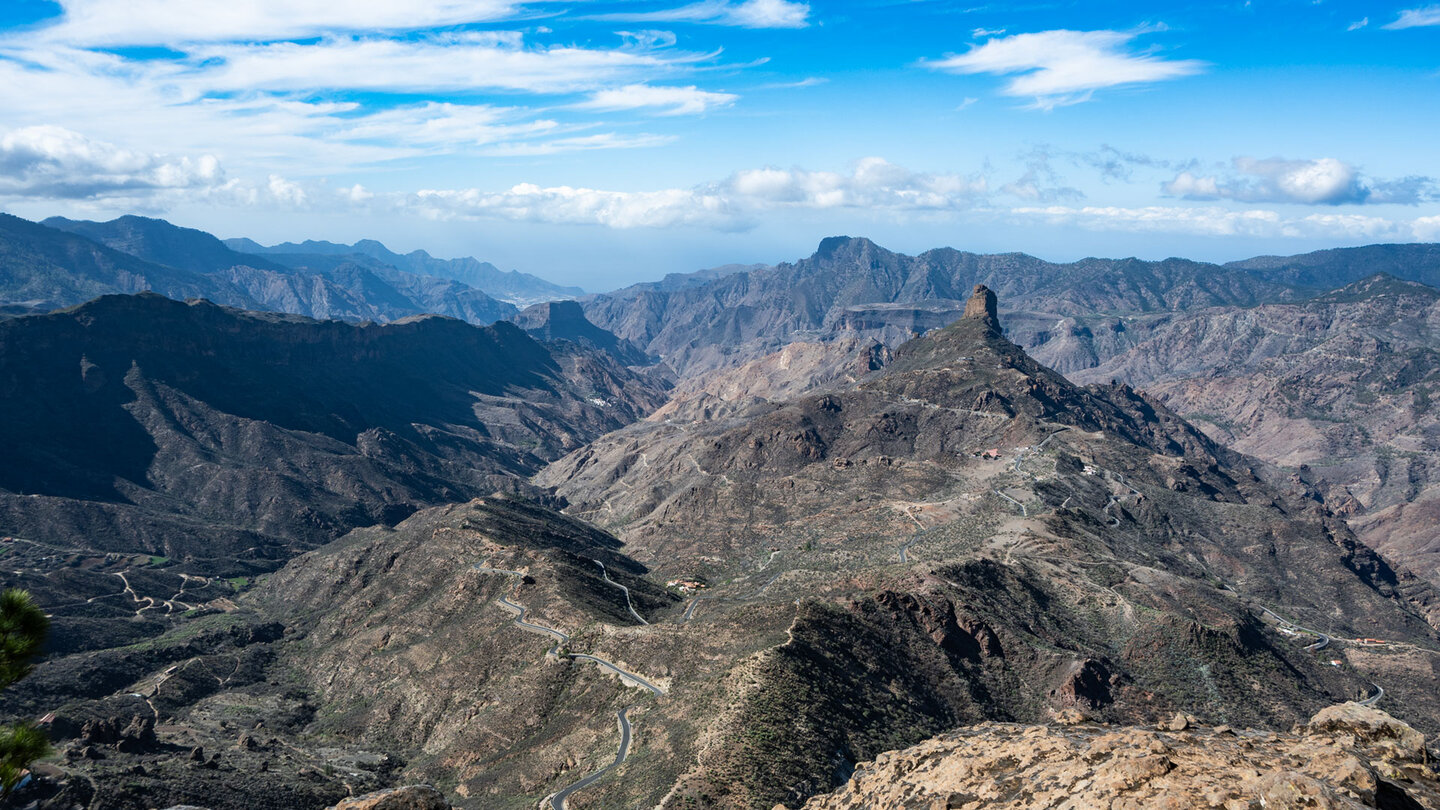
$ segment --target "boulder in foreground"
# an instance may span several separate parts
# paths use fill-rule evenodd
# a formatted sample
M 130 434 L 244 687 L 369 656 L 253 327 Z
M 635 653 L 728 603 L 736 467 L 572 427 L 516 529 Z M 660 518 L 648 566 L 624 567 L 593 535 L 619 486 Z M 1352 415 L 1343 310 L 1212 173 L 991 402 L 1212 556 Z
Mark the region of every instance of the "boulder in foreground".
M 905 807 L 932 810 L 978 810 L 1064 807 L 1277 809 L 1282 808 L 1440 808 L 1440 781 L 1425 748 L 1423 735 L 1380 710 L 1349 703 L 1323 709 L 1308 724 L 1288 733 L 1196 726 L 1175 732 L 1084 723 L 1061 727 L 987 723 L 945 734 L 908 749 L 888 753 L 858 767 L 849 783 L 838 792 L 810 799 L 803 810 L 898 810 Z

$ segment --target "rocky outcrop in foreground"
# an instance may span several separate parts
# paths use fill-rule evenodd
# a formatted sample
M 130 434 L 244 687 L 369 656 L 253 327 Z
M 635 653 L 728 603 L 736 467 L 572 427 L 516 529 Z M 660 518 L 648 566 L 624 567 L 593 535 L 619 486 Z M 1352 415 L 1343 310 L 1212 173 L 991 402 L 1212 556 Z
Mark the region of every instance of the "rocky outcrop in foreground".
M 411 785 L 403 787 L 389 789 L 346 799 L 328 810 L 450 810 L 451 806 L 442 793 L 429 785 Z
M 1293 808 L 1440 808 L 1440 782 L 1420 733 L 1381 711 L 1348 703 L 1327 708 L 1290 733 L 1196 727 L 1183 715 L 1155 730 L 1084 723 L 1064 727 L 987 723 L 940 736 L 908 749 L 888 753 L 858 767 L 848 785 L 835 793 L 810 799 L 803 810 L 1037 808 L 1224 808 L 1230 810 Z

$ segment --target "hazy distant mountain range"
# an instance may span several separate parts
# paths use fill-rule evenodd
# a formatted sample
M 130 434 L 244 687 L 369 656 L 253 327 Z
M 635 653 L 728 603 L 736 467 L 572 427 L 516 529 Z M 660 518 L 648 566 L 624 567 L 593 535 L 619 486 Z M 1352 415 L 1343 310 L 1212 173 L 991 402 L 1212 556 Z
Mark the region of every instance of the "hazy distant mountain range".
M 323 243 L 305 243 L 319 252 L 297 253 L 254 246 L 268 255 L 237 251 L 211 234 L 155 219 L 127 216 L 107 222 L 78 221 L 55 217 L 39 224 L 0 214 L 0 314 L 26 314 L 75 305 L 100 295 L 148 290 L 179 299 L 202 297 L 217 303 L 251 310 L 284 312 L 325 319 L 386 322 L 419 314 L 442 314 L 479 324 L 510 318 L 518 312 L 517 304 L 576 297 L 582 290 L 562 287 L 520 273 L 504 273 L 474 259 L 436 260 L 421 252 L 399 257 L 373 242 L 360 242 L 355 249 Z M 496 295 L 483 289 L 490 283 Z
M 309 266 L 317 260 L 313 257 L 364 256 L 383 264 L 419 275 L 451 279 L 483 291 L 495 298 L 521 307 L 546 301 L 574 298 L 585 294 L 581 288 L 557 285 L 535 276 L 517 271 L 501 271 L 492 264 L 469 257 L 454 259 L 437 259 L 422 249 L 406 254 L 396 254 L 376 240 L 361 240 L 352 245 L 310 240 L 300 243 L 283 243 L 267 247 L 246 238 L 224 240 L 226 245 L 240 252 L 267 256 L 280 263 L 295 267 Z
M 1089 258 L 1070 263 L 1053 263 L 1020 253 L 983 255 L 943 248 L 912 256 L 894 253 L 865 238 L 835 237 L 823 240 L 814 255 L 793 263 L 727 272 L 668 277 L 664 284 L 644 284 L 583 299 L 589 319 L 663 358 L 682 374 L 748 361 L 797 339 L 824 340 L 843 332 L 869 334 L 893 346 L 921 332 L 947 324 L 959 316 L 970 288 L 978 282 L 997 290 L 1005 307 L 1006 334 L 1061 372 L 1092 366 L 1134 342 L 1125 325 L 1116 330 L 1116 316 L 1145 316 L 1217 306 L 1247 307 L 1265 303 L 1302 300 L 1382 270 L 1404 279 L 1433 282 L 1440 278 L 1440 248 L 1434 245 L 1382 245 L 1219 265 L 1174 258 L 1158 261 Z M 1051 357 L 1041 347 L 1066 329 L 1065 319 L 1087 319 L 1085 324 L 1110 317 L 1111 334 L 1083 334 L 1083 352 L 1075 357 Z

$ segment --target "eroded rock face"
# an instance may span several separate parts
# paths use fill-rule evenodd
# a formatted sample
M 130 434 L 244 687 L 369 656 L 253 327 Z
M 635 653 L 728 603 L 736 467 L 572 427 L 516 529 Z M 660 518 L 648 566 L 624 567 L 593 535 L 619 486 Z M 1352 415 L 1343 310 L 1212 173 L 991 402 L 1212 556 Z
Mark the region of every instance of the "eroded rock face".
M 1318 713 L 1309 721 L 1307 728 L 1314 733 L 1352 736 L 1357 743 L 1386 752 L 1387 756 L 1407 761 L 1420 761 L 1426 759 L 1425 738 L 1421 733 L 1381 711 L 1351 702 L 1326 708 Z
M 450 810 L 451 805 L 440 791 L 428 785 L 412 785 L 380 791 L 346 799 L 328 810 Z
M 999 325 L 997 295 L 983 284 L 977 284 L 964 310 L 963 318 L 984 321 L 997 335 L 1000 330 Z
M 1054 727 L 988 723 L 937 737 L 908 749 L 888 753 L 858 767 L 848 785 L 839 792 L 810 799 L 803 810 L 1038 808 L 1046 807 L 1175 808 L 1207 807 L 1234 810 L 1289 808 L 1440 807 L 1440 778 L 1429 762 L 1422 734 L 1383 712 L 1349 703 L 1324 709 L 1295 733 L 1233 731 L 1225 727 L 1167 731 L 1078 723 Z

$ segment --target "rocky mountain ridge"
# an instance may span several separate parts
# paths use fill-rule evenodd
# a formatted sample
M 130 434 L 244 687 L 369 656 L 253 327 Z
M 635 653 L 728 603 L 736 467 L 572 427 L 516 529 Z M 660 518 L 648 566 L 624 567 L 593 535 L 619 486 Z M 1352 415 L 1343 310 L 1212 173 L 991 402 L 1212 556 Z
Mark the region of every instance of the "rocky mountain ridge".
M 568 341 L 584 347 L 609 354 L 624 365 L 641 366 L 653 365 L 657 360 L 647 355 L 632 343 L 596 326 L 587 319 L 579 303 L 572 301 L 557 301 L 534 304 L 510 319 L 538 341 Z
M 597 324 L 665 359 L 681 373 L 743 362 L 797 339 L 813 339 L 847 327 L 869 329 L 869 320 L 894 320 L 881 315 L 863 315 L 864 310 L 897 304 L 940 308 L 928 316 L 906 316 L 918 326 L 937 325 L 957 318 L 974 283 L 988 284 L 1001 295 L 1012 313 L 1036 311 L 1041 321 L 1080 313 L 1165 311 L 1217 304 L 1247 304 L 1300 297 L 1300 292 L 1284 285 L 1259 280 L 1243 272 L 1177 259 L 1155 262 L 1089 259 L 1062 266 L 1021 254 L 980 255 L 943 248 L 912 257 L 893 253 L 864 238 L 833 237 L 823 240 L 814 255 L 791 264 L 728 274 L 698 284 L 623 290 L 586 299 L 586 314 Z M 885 336 L 892 346 L 916 334 L 893 332 Z M 1006 321 L 1012 331 L 1026 328 L 1021 323 Z
M 458 282 L 404 271 L 374 260 L 309 262 L 285 256 L 271 258 L 238 252 L 204 231 L 178 227 L 162 220 L 129 216 L 102 223 L 51 217 L 42 226 L 76 234 L 150 262 L 206 276 L 220 289 L 216 301 L 252 309 L 300 314 L 321 319 L 386 322 L 421 314 L 443 314 L 481 325 L 512 316 L 516 308 Z
M 159 290 L 178 298 L 205 297 L 236 306 L 259 306 L 253 300 L 200 274 L 154 264 L 75 235 L 65 233 L 7 214 L 0 214 L 0 293 L 10 314 L 45 312 L 87 301 L 104 294 Z
M 1006 335 L 1063 374 L 1092 367 L 1142 340 L 1149 322 L 1172 313 L 1218 306 L 1249 307 L 1259 304 L 1302 300 L 1382 270 L 1407 280 L 1440 280 L 1440 253 L 1425 245 L 1382 245 L 1285 257 L 1265 257 L 1219 265 L 1174 258 L 1158 261 L 1089 258 L 1069 263 L 1052 263 L 1019 253 L 979 255 L 942 247 L 912 257 L 893 253 L 864 238 L 832 237 L 823 240 L 813 255 L 795 262 L 710 275 L 676 276 L 667 284 L 643 284 L 584 299 L 587 315 L 599 325 L 664 359 L 683 376 L 756 359 L 794 341 L 825 341 L 843 333 L 875 338 L 890 347 L 958 318 L 972 285 L 982 282 L 998 292 L 1006 307 Z
M 1279 283 L 1298 284 L 1319 289 L 1331 289 L 1344 286 L 1379 273 L 1435 287 L 1440 286 L 1440 247 L 1433 243 L 1385 244 L 1323 250 L 1295 256 L 1265 256 L 1227 263 L 1224 267 L 1241 270 L 1259 278 Z

